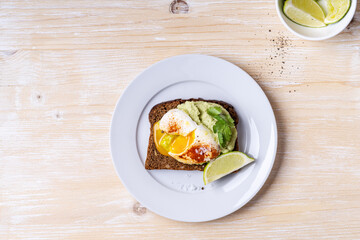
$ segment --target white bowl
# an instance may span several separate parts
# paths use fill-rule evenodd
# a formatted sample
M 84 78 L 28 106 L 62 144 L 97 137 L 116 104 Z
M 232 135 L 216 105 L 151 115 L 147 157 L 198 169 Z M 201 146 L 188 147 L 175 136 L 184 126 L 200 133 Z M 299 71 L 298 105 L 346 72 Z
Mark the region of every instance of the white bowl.
M 276 9 L 279 17 L 281 21 L 285 26 L 289 30 L 296 35 L 304 39 L 309 40 L 322 40 L 330 38 L 338 34 L 345 29 L 352 19 L 354 15 L 356 10 L 357 0 L 351 0 L 350 8 L 346 15 L 339 22 L 320 28 L 314 28 L 302 26 L 292 21 L 283 14 L 283 8 L 284 0 L 275 0 L 276 4 Z

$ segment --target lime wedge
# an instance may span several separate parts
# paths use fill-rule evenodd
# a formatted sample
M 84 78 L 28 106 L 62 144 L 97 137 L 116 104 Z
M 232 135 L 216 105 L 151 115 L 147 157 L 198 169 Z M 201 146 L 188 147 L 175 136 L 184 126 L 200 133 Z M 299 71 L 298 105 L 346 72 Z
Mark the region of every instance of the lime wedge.
M 167 151 L 169 151 L 170 146 L 176 136 L 174 135 L 166 134 L 162 136 L 160 140 L 160 146 L 166 150 Z
M 319 5 L 318 3 L 313 0 L 286 0 L 284 4 L 283 10 L 286 16 L 293 21 L 298 24 L 310 27 L 323 27 L 327 25 L 324 23 L 325 15 L 322 9 Z
M 342 19 L 346 14 L 350 7 L 350 0 L 328 0 L 329 2 L 330 7 L 327 15 L 324 21 L 326 24 L 330 24 L 335 23 Z
M 319 4 L 323 11 L 325 15 L 326 17 L 328 13 L 332 7 L 331 2 L 330 4 L 330 0 L 318 0 L 317 3 Z
M 221 178 L 228 174 L 237 170 L 254 161 L 254 159 L 249 157 L 245 154 L 241 152 L 235 151 L 224 154 L 222 155 L 221 155 L 213 161 L 209 162 L 206 166 L 203 173 L 203 177 L 204 183 L 205 185 L 216 180 Z

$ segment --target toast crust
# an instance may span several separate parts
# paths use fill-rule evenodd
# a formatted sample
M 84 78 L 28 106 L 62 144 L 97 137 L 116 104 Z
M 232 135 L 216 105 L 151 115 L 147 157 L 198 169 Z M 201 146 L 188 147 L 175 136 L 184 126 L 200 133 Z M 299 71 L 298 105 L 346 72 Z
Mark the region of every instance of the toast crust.
M 170 110 L 175 108 L 179 105 L 187 101 L 202 101 L 216 103 L 220 105 L 225 108 L 233 119 L 236 128 L 239 120 L 238 116 L 233 106 L 227 103 L 222 101 L 212 100 L 206 100 L 199 98 L 196 99 L 192 98 L 190 99 L 177 99 L 160 103 L 154 106 L 151 110 L 149 114 L 150 129 L 150 133 L 146 159 L 145 164 L 145 168 L 149 170 L 158 169 L 184 170 L 194 170 L 203 171 L 206 164 L 198 165 L 191 165 L 182 163 L 169 156 L 165 156 L 159 153 L 155 146 L 154 139 L 153 128 L 154 124 L 160 120 L 164 114 Z M 238 151 L 238 139 L 235 143 L 234 151 Z

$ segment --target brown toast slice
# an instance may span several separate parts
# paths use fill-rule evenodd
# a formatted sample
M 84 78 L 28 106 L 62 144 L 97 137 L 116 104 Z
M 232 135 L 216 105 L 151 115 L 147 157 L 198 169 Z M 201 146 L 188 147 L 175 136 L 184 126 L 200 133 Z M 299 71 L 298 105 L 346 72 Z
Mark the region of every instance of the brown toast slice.
M 149 170 L 158 169 L 184 170 L 196 170 L 203 171 L 206 164 L 198 165 L 191 165 L 182 163 L 169 156 L 165 156 L 159 153 L 155 145 L 154 140 L 153 127 L 156 122 L 160 121 L 164 114 L 170 110 L 175 108 L 179 105 L 187 101 L 202 101 L 216 103 L 220 105 L 225 108 L 233 119 L 236 128 L 238 121 L 238 116 L 233 106 L 227 103 L 222 101 L 210 100 L 206 100 L 199 98 L 197 99 L 187 99 L 185 100 L 181 99 L 177 99 L 160 103 L 154 106 L 151 110 L 149 114 L 150 130 L 150 134 L 146 160 L 145 163 L 145 168 Z M 238 151 L 238 139 L 235 143 L 234 151 Z

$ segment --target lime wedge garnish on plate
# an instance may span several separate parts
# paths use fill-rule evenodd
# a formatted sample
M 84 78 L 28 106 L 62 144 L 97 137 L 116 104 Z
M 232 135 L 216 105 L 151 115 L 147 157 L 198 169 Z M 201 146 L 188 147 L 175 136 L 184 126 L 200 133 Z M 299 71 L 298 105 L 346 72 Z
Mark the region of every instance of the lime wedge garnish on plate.
M 317 2 L 313 0 L 286 0 L 284 4 L 283 10 L 286 16 L 293 21 L 301 25 L 302 25 L 310 27 L 323 27 L 327 25 L 324 22 L 325 16 L 324 12 Z
M 209 162 L 206 166 L 203 173 L 203 177 L 204 183 L 205 185 L 216 180 L 228 175 L 228 174 L 237 170 L 254 161 L 254 159 L 249 157 L 245 154 L 241 152 L 235 151 L 224 154 L 222 155 L 221 155 L 213 161 Z
M 342 19 L 346 14 L 350 7 L 350 0 L 328 0 L 329 2 L 330 8 L 326 17 L 324 21 L 326 24 L 330 24 L 335 23 Z

